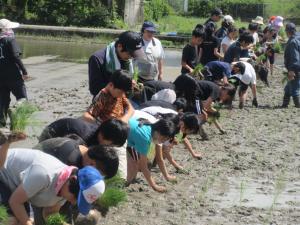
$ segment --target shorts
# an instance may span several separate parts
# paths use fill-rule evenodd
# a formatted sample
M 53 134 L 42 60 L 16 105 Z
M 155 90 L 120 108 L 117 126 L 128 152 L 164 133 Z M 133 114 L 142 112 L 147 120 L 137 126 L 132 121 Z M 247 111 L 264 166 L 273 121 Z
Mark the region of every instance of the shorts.
M 116 152 L 119 158 L 119 170 L 121 178 L 126 179 L 127 177 L 127 156 L 126 152 L 127 140 L 126 142 L 123 146 L 119 147 L 116 147 Z
M 132 147 L 127 147 L 127 151 L 134 161 L 138 161 L 140 158 L 140 153 L 139 153 Z
M 242 82 L 240 82 L 239 89 L 239 94 L 240 94 L 247 91 L 248 87 L 250 86 L 248 85 L 247 85 Z

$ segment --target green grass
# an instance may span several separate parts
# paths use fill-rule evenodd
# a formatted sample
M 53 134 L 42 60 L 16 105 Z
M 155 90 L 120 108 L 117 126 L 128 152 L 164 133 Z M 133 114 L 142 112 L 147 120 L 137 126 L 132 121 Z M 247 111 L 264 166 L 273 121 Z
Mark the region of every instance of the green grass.
M 0 224 L 6 224 L 8 220 L 8 215 L 7 211 L 5 207 L 0 205 Z
M 62 215 L 58 213 L 56 214 L 50 215 L 46 220 L 46 225 L 64 225 L 66 223 L 66 219 L 65 216 Z
M 192 30 L 194 29 L 197 24 L 202 24 L 208 19 L 206 18 L 201 18 L 184 16 L 172 15 L 169 16 L 161 18 L 158 22 L 155 22 L 158 26 L 159 31 L 163 34 L 164 33 L 173 32 L 177 32 L 181 34 L 191 35 Z M 235 20 L 235 26 L 238 28 L 245 26 L 243 27 L 248 27 L 248 22 L 243 22 L 238 19 Z M 218 22 L 218 27 L 220 27 L 222 22 Z
M 38 109 L 36 106 L 34 106 L 26 101 L 22 103 L 17 105 L 16 108 L 12 109 L 9 114 L 11 122 L 10 127 L 11 131 L 18 131 L 23 132 L 27 126 L 31 123 L 30 118 L 33 113 L 39 110 Z

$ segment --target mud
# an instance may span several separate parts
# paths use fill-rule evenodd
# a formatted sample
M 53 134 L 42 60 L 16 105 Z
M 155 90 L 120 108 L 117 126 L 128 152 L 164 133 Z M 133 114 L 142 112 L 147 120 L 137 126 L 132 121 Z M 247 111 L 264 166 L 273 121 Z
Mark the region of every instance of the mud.
M 275 224 L 286 224 L 295 225 L 300 224 L 300 111 L 291 104 L 288 109 L 279 109 L 275 107 L 281 104 L 283 93 L 281 68 L 277 67 L 274 75 L 269 77 L 270 83 L 270 88 L 266 88 L 259 80 L 258 85 L 262 87 L 258 97 L 259 108 L 252 108 L 251 103 L 251 93 L 249 92 L 249 99 L 243 110 L 238 109 L 238 102 L 234 101 L 234 108 L 230 111 L 223 109 L 221 123 L 227 133 L 221 136 L 214 126 L 205 125 L 205 129 L 209 136 L 209 141 L 202 141 L 199 135 L 195 135 L 190 138 L 196 151 L 200 151 L 205 155 L 202 160 L 193 159 L 182 145 L 176 146 L 173 152 L 175 159 L 189 171 L 189 175 L 179 174 L 167 163 L 169 172 L 177 176 L 177 184 L 167 183 L 155 167 L 153 175 L 158 183 L 167 186 L 168 192 L 164 194 L 155 193 L 140 174 L 138 182 L 128 187 L 128 201 L 115 208 L 111 208 L 106 216 L 102 218 L 99 224 L 113 225 L 118 224 L 138 225 L 142 224 L 169 225 L 184 225 L 195 224 L 208 225 Z M 40 107 L 41 111 L 35 115 L 39 121 L 39 125 L 28 130 L 31 136 L 28 140 L 16 145 L 31 147 L 37 142 L 36 137 L 44 125 L 58 118 L 80 116 L 89 104 L 91 100 L 87 85 L 87 66 L 73 63 L 49 62 L 45 60 L 28 58 L 25 62 L 30 73 L 35 79 L 27 83 L 30 99 Z M 179 68 L 170 67 L 169 73 L 175 75 L 179 73 Z

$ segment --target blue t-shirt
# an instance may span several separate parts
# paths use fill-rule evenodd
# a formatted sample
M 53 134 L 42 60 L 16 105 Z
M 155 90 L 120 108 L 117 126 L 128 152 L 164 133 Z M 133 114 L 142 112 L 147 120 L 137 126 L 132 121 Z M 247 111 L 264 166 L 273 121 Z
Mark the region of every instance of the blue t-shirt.
M 208 67 L 213 76 L 214 80 L 218 80 L 222 79 L 224 76 L 230 77 L 231 73 L 231 68 L 230 64 L 226 62 L 216 61 L 212 61 L 208 63 L 204 66 Z
M 151 127 L 152 126 L 148 125 L 139 126 L 139 121 L 133 118 L 132 117 L 129 121 L 129 125 L 130 129 L 128 137 L 128 145 L 129 147 L 133 147 L 137 152 L 145 156 L 147 156 L 148 152 L 150 148 L 152 138 L 151 133 Z

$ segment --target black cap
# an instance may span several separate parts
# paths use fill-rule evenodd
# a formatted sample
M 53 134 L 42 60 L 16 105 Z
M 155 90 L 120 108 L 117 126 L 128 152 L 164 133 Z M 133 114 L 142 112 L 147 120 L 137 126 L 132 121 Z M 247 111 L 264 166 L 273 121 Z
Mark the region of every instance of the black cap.
M 141 35 L 136 32 L 131 31 L 127 31 L 122 33 L 121 33 L 118 38 L 117 42 L 123 46 L 124 50 L 125 51 L 129 52 L 132 57 L 137 58 L 144 58 L 144 53 L 142 49 L 142 39 Z
M 145 21 L 143 24 L 142 29 L 145 30 L 152 32 L 156 32 L 156 28 L 154 24 L 153 23 L 149 21 Z
M 286 24 L 286 26 L 285 30 L 288 32 L 296 32 L 296 25 L 293 23 L 290 23 Z
M 220 8 L 216 8 L 211 12 L 211 16 L 216 15 L 217 16 L 221 16 L 222 18 L 223 14 L 223 13 L 221 9 Z

